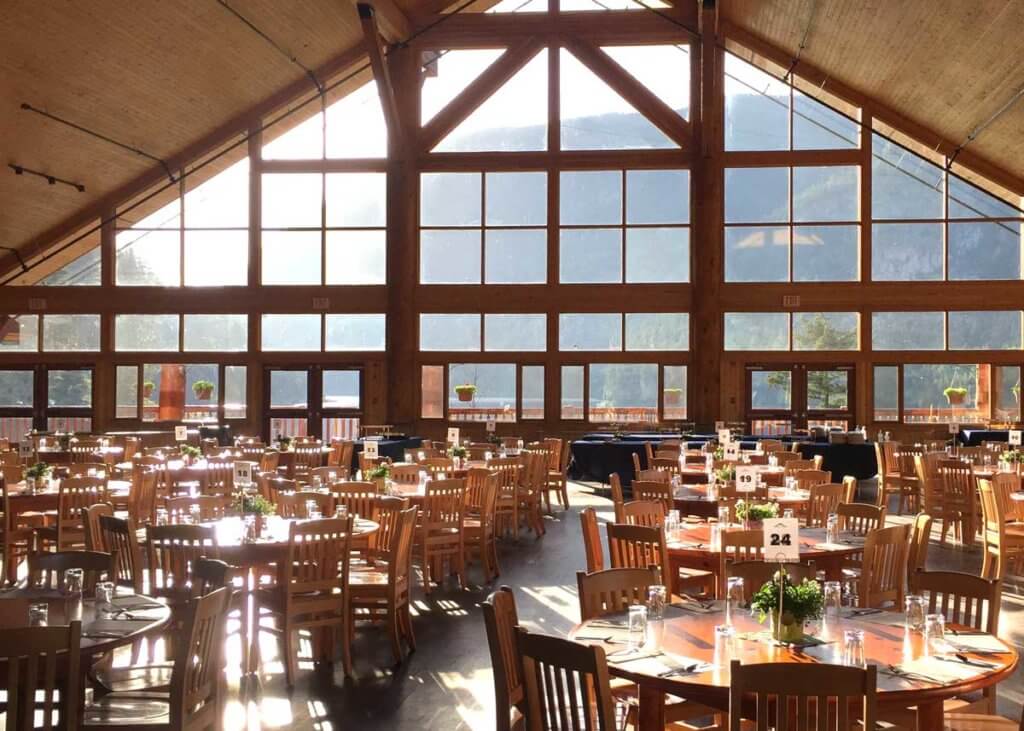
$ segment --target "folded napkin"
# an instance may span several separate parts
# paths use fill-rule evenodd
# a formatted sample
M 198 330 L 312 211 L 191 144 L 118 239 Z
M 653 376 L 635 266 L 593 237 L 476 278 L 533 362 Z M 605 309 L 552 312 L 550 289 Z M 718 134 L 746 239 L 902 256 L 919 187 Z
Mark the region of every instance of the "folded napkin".
M 1002 653 L 1011 653 L 1005 643 L 993 635 L 983 634 L 954 634 L 948 629 L 943 640 L 956 652 Z
M 121 638 L 129 635 L 136 631 L 136 627 L 123 621 L 102 619 L 98 619 L 83 626 L 82 633 L 83 637 L 92 639 L 109 638 Z
M 991 669 L 963 662 L 951 655 L 943 655 L 919 658 L 888 667 L 889 674 L 911 680 L 941 685 L 958 682 L 976 677 L 990 671 Z
M 162 609 L 166 606 L 158 602 L 142 597 L 131 595 L 133 596 L 116 597 L 112 600 L 112 604 L 119 609 L 134 611 L 150 609 Z
M 679 677 L 706 672 L 714 669 L 715 665 L 693 658 L 660 653 L 653 655 L 641 655 L 614 663 L 628 672 L 665 678 Z
M 709 614 L 721 611 L 724 607 L 724 603 L 715 601 L 700 602 L 683 600 L 674 602 L 666 607 L 666 617 L 670 619 L 670 610 L 677 610 L 697 614 Z

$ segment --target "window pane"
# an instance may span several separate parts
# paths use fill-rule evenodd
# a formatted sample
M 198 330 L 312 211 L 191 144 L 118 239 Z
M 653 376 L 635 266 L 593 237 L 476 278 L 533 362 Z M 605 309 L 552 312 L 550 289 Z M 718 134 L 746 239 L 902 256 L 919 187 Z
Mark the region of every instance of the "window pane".
M 622 174 L 617 171 L 585 171 L 581 172 L 560 172 L 560 224 L 565 225 L 585 225 L 618 224 L 622 223 Z
M 1020 417 L 1020 366 L 995 366 L 996 383 L 993 390 L 994 398 L 994 405 L 993 418 L 998 421 L 1018 421 Z
M 626 232 L 626 282 L 634 283 L 688 282 L 690 263 L 689 228 L 629 228 Z
M 322 376 L 322 404 L 324 409 L 359 409 L 361 405 L 361 393 L 360 389 L 361 371 L 352 369 L 350 370 L 324 370 Z
M 185 410 L 184 419 L 208 422 L 216 421 L 218 417 L 218 403 L 220 396 L 219 367 L 214 364 L 189 364 L 184 366 L 185 377 L 184 382 L 184 398 Z
M 308 374 L 306 370 L 272 370 L 270 374 L 271 378 L 270 389 L 270 408 L 306 408 L 308 404 Z
M 626 172 L 626 198 L 627 202 L 626 219 L 627 224 L 678 224 L 689 223 L 689 170 L 632 170 Z
M 789 315 L 785 313 L 725 313 L 725 332 L 724 336 L 725 350 L 789 350 Z
M 580 420 L 584 418 L 583 398 L 584 394 L 584 366 L 561 366 L 561 382 L 560 389 L 561 395 L 560 418 L 568 420 Z
M 224 352 L 242 352 L 248 350 L 248 316 L 243 314 L 239 315 L 223 314 L 211 315 L 193 315 L 185 314 L 184 319 L 184 351 Z
M 443 366 L 423 366 L 421 370 L 421 418 L 443 418 L 444 371 Z
M 247 231 L 202 230 L 187 230 L 184 235 L 185 269 L 184 273 L 186 286 L 245 286 L 248 282 L 248 260 L 249 236 Z
M 751 373 L 751 410 L 790 410 L 792 403 L 792 372 L 787 370 L 773 371 L 756 370 Z
M 666 420 L 681 419 L 687 419 L 687 366 L 664 366 L 663 371 L 663 415 Z
M 789 221 L 789 167 L 766 167 L 764 168 L 726 168 L 725 173 L 725 223 L 784 223 Z
M 872 316 L 872 349 L 877 350 L 941 350 L 945 349 L 944 336 L 944 312 L 874 312 Z
M 875 421 L 899 421 L 898 405 L 898 366 L 874 366 L 874 381 L 873 412 Z
M 725 150 L 789 150 L 789 87 L 781 81 L 727 52 L 724 65 L 725 117 Z
M 793 350 L 802 351 L 850 351 L 859 349 L 858 324 L 858 314 L 850 312 L 802 312 L 793 314 L 792 328 Z
M 356 231 L 326 231 L 326 284 L 331 285 L 336 284 L 359 285 L 380 285 L 386 283 L 386 232 L 382 230 L 360 230 Z
M 322 213 L 323 177 L 320 173 L 293 174 L 289 173 L 264 173 L 262 177 L 262 219 L 261 223 L 263 228 L 320 228 L 322 224 Z
M 940 219 L 943 214 L 943 172 L 941 168 L 877 134 L 872 134 L 872 215 L 874 219 Z
M 181 238 L 178 230 L 164 230 L 162 231 L 126 231 L 117 234 L 115 246 L 116 250 L 115 260 L 116 284 L 122 286 L 180 286 L 180 264 Z
M 859 226 L 798 226 L 793 228 L 793 281 L 857 281 L 859 277 Z
M 658 366 L 654 364 L 591 364 L 589 368 L 589 421 L 625 421 L 630 422 L 657 421 L 658 397 Z
M 793 169 L 793 220 L 797 222 L 858 221 L 859 179 L 857 166 L 826 166 L 822 167 L 797 167 Z
M 521 406 L 521 414 L 523 419 L 543 419 L 545 410 L 544 393 L 545 386 L 544 377 L 544 366 L 523 366 L 521 370 L 522 389 Z
M 100 351 L 100 315 L 44 315 L 43 320 L 43 350 L 48 351 Z
M 726 282 L 783 282 L 789 280 L 789 261 L 790 239 L 789 229 L 784 227 L 725 227 L 725 260 Z
M 138 366 L 116 366 L 115 406 L 115 418 L 122 419 L 128 418 L 133 419 L 138 417 Z M 151 399 L 154 395 L 150 390 L 150 396 L 146 397 Z
M 622 351 L 622 316 L 618 313 L 586 313 L 584 314 L 560 314 L 559 319 L 559 350 L 564 351 L 580 350 L 591 351 Z
M 224 418 L 229 419 L 242 419 L 247 417 L 247 400 L 246 396 L 247 380 L 247 371 L 245 366 L 225 366 L 224 371 L 225 375 L 224 396 Z
M 11 315 L 9 316 L 0 316 L 0 352 L 36 352 L 39 348 L 38 340 L 39 334 L 39 315 Z
M 446 49 L 431 60 L 424 59 L 424 71 L 421 83 L 421 124 L 425 124 L 452 101 L 475 79 L 482 73 L 503 53 L 504 49 Z
M 504 172 L 486 174 L 486 223 L 490 226 L 518 226 L 545 225 L 547 221 L 547 174 L 542 172 Z
M 545 352 L 547 336 L 547 319 L 545 314 L 484 314 L 485 351 L 514 351 Z
M 688 351 L 689 337 L 689 313 L 625 313 L 626 350 L 643 351 Z
M 317 314 L 263 314 L 261 326 L 261 350 L 266 351 L 321 351 L 321 316 Z
M 480 324 L 480 316 L 476 314 L 420 314 L 420 351 L 479 351 L 481 342 Z
M 504 422 L 512 422 L 516 420 L 516 383 L 515 364 L 450 364 L 449 369 L 449 392 L 448 397 L 449 419 L 456 421 L 485 421 L 489 419 Z
M 1000 280 L 1021 279 L 1021 226 L 1019 222 L 967 223 L 950 223 L 948 227 L 949 265 L 949 280 Z
M 1020 209 L 984 191 L 953 174 L 948 174 L 949 218 L 1019 218 L 1023 214 Z
M 953 350 L 1015 350 L 1021 348 L 1021 311 L 950 311 L 948 315 L 948 349 Z
M 620 229 L 562 229 L 560 235 L 560 282 L 565 283 L 617 283 L 622 281 L 622 235 Z
M 263 145 L 260 156 L 264 159 L 319 159 L 323 157 L 323 114 L 319 112 Z M 267 137 L 272 137 L 281 130 L 276 123 L 270 126 L 266 133 Z M 288 125 L 296 123 L 294 118 L 285 118 L 279 125 Z
M 33 372 L 29 370 L 0 370 L 0 407 L 14 408 L 19 407 L 32 407 L 34 403 L 33 392 Z
M 331 227 L 386 227 L 386 173 L 332 173 L 326 175 L 326 226 Z
M 384 119 L 376 83 L 372 79 L 326 108 L 326 156 L 331 159 L 385 157 L 387 150 L 387 126 Z
M 827 411 L 831 410 L 844 411 L 849 409 L 848 386 L 850 372 L 842 370 L 808 370 L 807 372 L 807 402 L 806 406 L 808 410 Z
M 420 236 L 420 282 L 424 284 L 478 284 L 481 280 L 481 235 L 479 230 L 422 230 Z
M 485 282 L 489 284 L 522 284 L 545 283 L 547 279 L 547 231 L 542 229 L 529 229 L 519 230 L 494 229 L 485 231 Z
M 326 351 L 384 351 L 386 342 L 386 314 L 327 314 L 326 319 Z
M 306 284 L 319 285 L 321 281 L 321 248 L 322 240 L 320 231 L 262 231 L 262 251 L 261 264 L 263 285 L 301 285 Z
M 179 315 L 116 315 L 115 320 L 115 351 L 177 351 L 179 347 Z
M 941 280 L 943 275 L 943 224 L 875 224 L 872 228 L 872 278 L 877 281 Z
M 793 93 L 793 147 L 798 150 L 815 149 L 855 149 L 859 147 L 860 125 L 824 104 L 794 88 Z
M 667 105 L 685 119 L 689 119 L 690 89 L 690 47 L 679 44 L 661 45 L 609 46 L 602 46 L 602 50 L 609 55 L 630 74 Z M 634 5 L 628 1 L 623 4 L 628 9 Z M 658 7 L 656 2 L 650 7 Z
M 186 178 L 186 192 L 184 198 L 185 228 L 245 228 L 249 221 L 249 159 L 245 158 L 197 186 L 191 187 L 190 178 Z
M 903 368 L 903 416 L 906 423 L 935 422 L 943 423 L 952 421 L 971 422 L 988 420 L 987 403 L 979 403 L 979 394 L 985 402 L 988 395 L 988 367 L 969 364 L 952 365 L 948 364 L 905 364 Z
M 48 407 L 92 407 L 92 369 L 77 369 L 75 370 L 48 370 L 47 375 Z
M 481 211 L 481 175 L 477 173 L 421 173 L 420 225 L 425 226 L 479 226 L 482 220 Z
M 101 282 L 101 273 L 102 267 L 100 246 L 96 247 L 61 267 L 38 282 L 39 286 L 99 286 Z M 95 235 L 99 235 L 98 230 Z

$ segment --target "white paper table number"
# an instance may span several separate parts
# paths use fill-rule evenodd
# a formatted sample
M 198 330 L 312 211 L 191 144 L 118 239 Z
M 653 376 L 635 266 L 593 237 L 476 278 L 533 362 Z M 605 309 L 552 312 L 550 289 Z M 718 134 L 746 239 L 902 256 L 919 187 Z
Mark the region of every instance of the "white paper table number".
M 728 461 L 738 461 L 740 456 L 740 444 L 737 442 L 731 442 L 726 444 L 724 450 L 724 458 Z
M 736 468 L 735 475 L 736 492 L 754 492 L 758 485 L 760 476 L 756 468 L 751 466 L 741 466 Z
M 717 431 L 717 437 L 720 445 L 724 446 L 729 444 L 732 440 L 732 436 L 730 430 L 725 428 L 719 428 Z
M 33 454 L 33 445 L 31 437 L 26 434 L 19 443 L 19 457 L 24 458 L 31 458 Z
M 1008 436 L 1009 444 L 1012 446 L 1022 446 L 1022 430 L 1010 430 Z
M 373 439 L 369 439 L 364 442 L 364 447 L 363 451 L 366 458 L 371 459 L 377 459 L 379 456 L 379 444 L 377 440 Z
M 723 421 L 716 421 L 715 424 L 715 428 L 716 432 L 721 432 L 725 427 L 725 422 Z
M 175 440 L 179 442 L 187 441 L 188 437 L 187 426 L 181 425 L 179 426 L 175 426 Z
M 236 461 L 234 464 L 234 484 L 237 486 L 247 486 L 252 484 L 252 469 L 253 463 L 246 461 Z
M 948 427 L 949 433 L 955 435 L 960 432 L 960 424 L 957 422 L 950 422 Z
M 459 428 L 453 427 L 447 428 L 447 442 L 450 444 L 459 444 L 460 432 Z
M 496 420 L 492 419 L 488 419 L 486 423 L 486 431 L 489 433 L 494 433 L 496 430 Z
M 795 518 L 775 518 L 764 521 L 764 558 L 765 562 L 782 563 L 794 563 L 800 561 L 799 550 L 799 521 Z

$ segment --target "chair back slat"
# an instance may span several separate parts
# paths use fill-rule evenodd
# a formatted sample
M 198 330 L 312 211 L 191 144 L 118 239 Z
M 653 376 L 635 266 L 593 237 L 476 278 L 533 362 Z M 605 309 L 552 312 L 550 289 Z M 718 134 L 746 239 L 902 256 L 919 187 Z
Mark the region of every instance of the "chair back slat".
M 146 526 L 149 588 L 154 595 L 182 599 L 190 596 L 189 583 L 191 567 L 201 557 L 216 558 L 215 530 L 211 527 L 198 525 L 173 525 L 159 526 Z
M 606 525 L 611 568 L 648 568 L 655 565 L 659 569 L 665 586 L 671 586 L 670 577 L 670 570 L 664 532 L 660 527 L 651 527 L 615 523 Z
M 115 582 L 119 585 L 129 587 L 137 593 L 143 593 L 144 581 L 142 557 L 134 522 L 131 517 L 123 519 L 112 516 L 100 516 L 99 521 L 99 528 L 105 550 L 113 555 L 114 561 Z
M 525 697 L 516 642 L 516 629 L 519 623 L 516 605 L 511 587 L 503 586 L 494 592 L 483 602 L 482 606 L 494 677 L 496 705 L 495 731 L 510 731 L 513 708 L 523 711 Z
M 0 665 L 6 668 L 5 687 L 7 697 L 5 702 L 6 728 L 15 731 L 78 729 L 81 700 L 81 686 L 80 667 L 81 621 L 74 621 L 66 626 L 36 627 L 27 626 L 4 630 L 3 640 L 0 644 Z
M 896 607 L 898 611 L 903 608 L 907 561 L 909 525 L 897 525 L 872 531 L 867 534 L 864 548 L 858 594 L 861 607 L 882 607 L 889 603 Z
M 661 584 L 661 576 L 657 571 L 650 568 L 614 568 L 591 572 L 576 572 L 581 622 L 604 615 L 625 612 L 630 605 L 647 603 L 649 586 Z
M 592 572 L 604 569 L 604 559 L 596 510 L 589 507 L 581 510 L 580 517 L 586 555 L 587 571 Z

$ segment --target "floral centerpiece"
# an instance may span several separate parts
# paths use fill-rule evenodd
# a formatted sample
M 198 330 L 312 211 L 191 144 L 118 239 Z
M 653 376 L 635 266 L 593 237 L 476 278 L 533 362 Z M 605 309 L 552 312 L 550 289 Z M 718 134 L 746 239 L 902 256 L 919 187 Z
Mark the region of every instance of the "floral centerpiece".
M 287 451 L 292 443 L 292 439 L 290 436 L 282 435 L 278 435 L 275 440 L 278 446 L 280 451 Z
M 190 463 L 194 460 L 198 459 L 202 456 L 202 452 L 200 448 L 192 445 L 182 444 L 179 448 L 180 453 L 186 462 L 186 463 Z
M 466 447 L 459 445 L 453 445 L 448 451 L 450 457 L 457 458 L 466 458 L 468 455 L 468 450 Z
M 737 518 L 744 521 L 757 522 L 776 517 L 778 516 L 778 505 L 774 503 L 767 503 L 761 504 L 749 503 L 744 500 L 738 500 L 735 506 L 735 510 Z
M 727 483 L 735 479 L 735 466 L 731 465 L 727 465 L 716 469 L 714 474 L 718 481 L 722 483 Z
M 807 579 L 798 584 L 791 581 L 787 573 L 781 569 L 773 575 L 772 580 L 764 584 L 751 598 L 751 609 L 757 613 L 760 622 L 770 619 L 773 638 L 780 642 L 796 642 L 804 637 L 803 626 L 806 621 L 820 618 L 822 614 L 823 598 L 820 586 L 815 580 Z
M 42 462 L 37 462 L 25 470 L 23 475 L 27 486 L 31 489 L 36 488 L 46 481 L 52 472 L 52 466 Z
M 387 482 L 391 476 L 391 465 L 387 462 L 382 462 L 367 472 L 367 478 L 376 484 L 378 493 L 382 494 L 386 494 L 387 490 Z
M 719 461 L 725 459 L 725 452 L 724 448 L 720 446 L 716 446 L 712 454 L 714 460 Z

